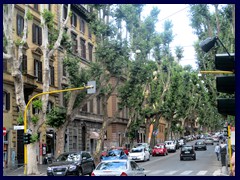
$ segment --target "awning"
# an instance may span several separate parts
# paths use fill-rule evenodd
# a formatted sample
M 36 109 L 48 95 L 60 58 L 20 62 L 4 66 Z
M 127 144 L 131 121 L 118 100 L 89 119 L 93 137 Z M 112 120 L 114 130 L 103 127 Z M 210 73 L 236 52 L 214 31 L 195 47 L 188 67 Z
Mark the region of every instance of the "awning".
M 98 139 L 99 137 L 99 133 L 95 132 L 90 132 L 90 139 Z

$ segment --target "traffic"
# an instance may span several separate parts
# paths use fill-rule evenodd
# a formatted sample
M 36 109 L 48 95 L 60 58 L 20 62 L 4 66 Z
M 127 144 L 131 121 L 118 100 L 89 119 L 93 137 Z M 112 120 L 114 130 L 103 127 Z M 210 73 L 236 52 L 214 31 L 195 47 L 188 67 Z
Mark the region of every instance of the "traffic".
M 47 176 L 65 176 L 72 175 L 81 176 L 85 175 L 94 176 L 167 176 L 171 175 L 180 176 L 187 176 L 185 175 L 194 176 L 205 176 L 214 175 L 219 168 L 217 165 L 218 162 L 215 155 L 214 149 L 215 145 L 223 141 L 224 136 L 215 134 L 211 135 L 190 136 L 183 137 L 177 140 L 168 140 L 162 143 L 158 143 L 151 148 L 148 143 L 138 143 L 129 150 L 122 147 L 111 147 L 111 149 L 102 152 L 101 157 L 101 162 L 95 166 L 93 157 L 89 153 L 84 151 L 67 153 L 62 154 L 47 167 Z

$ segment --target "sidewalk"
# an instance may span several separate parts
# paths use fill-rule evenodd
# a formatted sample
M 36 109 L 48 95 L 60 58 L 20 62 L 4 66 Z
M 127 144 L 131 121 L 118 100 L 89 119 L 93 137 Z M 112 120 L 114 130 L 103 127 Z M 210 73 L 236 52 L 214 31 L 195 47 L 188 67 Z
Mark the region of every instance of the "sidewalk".
M 25 176 L 24 173 L 24 167 L 22 166 L 16 169 L 4 168 L 3 171 L 3 176 Z M 34 176 L 46 176 L 47 169 L 48 165 L 44 165 L 46 164 L 42 165 L 38 165 L 38 170 L 40 174 L 38 175 L 32 175 Z M 31 176 L 31 175 L 27 175 L 30 176 Z

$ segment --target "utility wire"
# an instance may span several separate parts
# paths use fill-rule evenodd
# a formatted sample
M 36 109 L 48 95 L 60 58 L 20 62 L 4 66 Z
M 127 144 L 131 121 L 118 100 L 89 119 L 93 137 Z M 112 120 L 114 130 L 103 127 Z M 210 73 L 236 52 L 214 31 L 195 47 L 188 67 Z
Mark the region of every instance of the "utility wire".
M 167 19 L 172 16 L 188 8 L 188 6 L 184 8 L 171 14 L 168 16 L 158 21 L 160 22 L 166 19 Z

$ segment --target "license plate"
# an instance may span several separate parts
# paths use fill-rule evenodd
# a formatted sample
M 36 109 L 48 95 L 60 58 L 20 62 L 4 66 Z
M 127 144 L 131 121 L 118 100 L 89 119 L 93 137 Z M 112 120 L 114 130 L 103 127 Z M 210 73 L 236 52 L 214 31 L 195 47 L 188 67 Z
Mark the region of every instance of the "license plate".
M 55 174 L 62 174 L 62 172 L 58 172 Z
M 189 154 L 191 152 L 185 152 L 185 154 Z
M 137 157 L 132 157 L 132 159 L 137 159 Z

